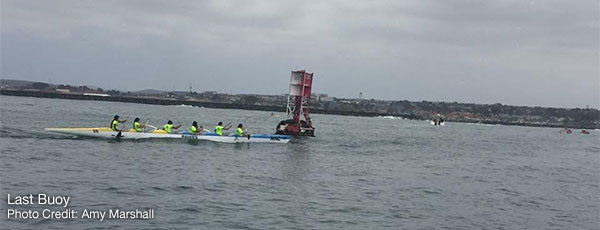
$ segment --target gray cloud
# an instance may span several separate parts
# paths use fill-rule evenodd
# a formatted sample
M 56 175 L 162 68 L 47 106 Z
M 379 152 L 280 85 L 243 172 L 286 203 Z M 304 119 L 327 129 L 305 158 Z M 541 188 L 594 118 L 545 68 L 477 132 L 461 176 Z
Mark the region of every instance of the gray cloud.
M 431 100 L 571 107 L 600 106 L 599 37 L 599 3 L 595 1 L 419 1 L 178 1 L 27 1 L 1 0 L 0 77 L 92 85 L 129 90 L 148 88 L 185 90 L 191 82 L 197 91 L 216 90 L 235 93 L 286 93 L 289 71 L 297 67 L 308 68 L 316 73 L 315 85 L 316 91 L 342 97 L 356 97 L 361 90 L 367 97 L 386 99 Z

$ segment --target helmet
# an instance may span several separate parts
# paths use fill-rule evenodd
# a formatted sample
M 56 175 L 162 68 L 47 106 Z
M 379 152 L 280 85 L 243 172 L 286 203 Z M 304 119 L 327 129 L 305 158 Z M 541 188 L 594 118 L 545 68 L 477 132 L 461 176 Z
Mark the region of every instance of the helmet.
M 170 120 L 166 123 L 168 124 L 172 124 L 174 123 Z

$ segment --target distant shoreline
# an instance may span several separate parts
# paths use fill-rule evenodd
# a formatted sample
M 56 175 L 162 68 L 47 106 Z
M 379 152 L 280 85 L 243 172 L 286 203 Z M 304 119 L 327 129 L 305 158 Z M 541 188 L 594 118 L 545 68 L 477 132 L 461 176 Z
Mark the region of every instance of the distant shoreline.
M 68 99 L 75 100 L 83 100 L 106 101 L 131 103 L 161 105 L 187 105 L 211 108 L 229 109 L 252 110 L 262 111 L 283 112 L 287 111 L 285 106 L 257 105 L 240 104 L 234 103 L 210 102 L 193 101 L 189 100 L 165 99 L 134 96 L 103 96 L 76 94 L 59 93 L 51 92 L 24 90 L 2 89 L 0 91 L 0 95 L 30 97 Z M 370 117 L 385 116 L 390 116 L 401 117 L 406 119 L 423 120 L 413 115 L 404 115 L 370 112 L 334 110 L 329 110 L 312 108 L 309 112 L 317 114 L 323 114 Z
M 77 100 L 109 101 L 116 102 L 161 105 L 186 105 L 210 108 L 248 110 L 282 112 L 286 111 L 286 106 L 255 105 L 231 103 L 194 101 L 188 100 L 168 99 L 134 96 L 108 96 L 88 95 L 68 93 L 62 93 L 28 90 L 0 89 L 0 95 L 13 96 L 62 99 Z M 312 108 L 310 113 L 320 114 L 369 117 L 390 116 L 413 120 L 430 120 L 416 115 L 396 114 L 371 112 L 340 110 L 320 109 Z M 562 128 L 562 125 L 529 123 L 517 123 L 497 121 L 490 121 L 482 120 L 480 124 L 495 124 L 516 126 Z M 452 122 L 469 123 L 479 123 L 479 121 L 446 119 L 446 121 Z M 574 126 L 570 126 L 570 128 L 587 129 L 595 129 L 598 127 Z

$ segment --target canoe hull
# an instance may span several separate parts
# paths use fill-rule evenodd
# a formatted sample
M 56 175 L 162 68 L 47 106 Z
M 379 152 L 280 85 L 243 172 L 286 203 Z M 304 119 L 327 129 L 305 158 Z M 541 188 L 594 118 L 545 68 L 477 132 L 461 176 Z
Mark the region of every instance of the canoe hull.
M 191 133 L 183 133 L 183 138 L 190 139 L 206 140 L 210 141 L 228 143 L 286 143 L 290 141 L 290 136 L 286 135 L 255 134 L 251 135 L 249 139 L 248 136 L 239 136 L 235 135 L 229 136 L 220 136 L 213 133 L 207 133 L 199 135 L 189 134 Z
M 141 132 L 125 131 L 121 132 L 121 135 L 120 139 L 149 139 L 154 138 L 161 139 L 182 139 L 203 140 L 226 143 L 286 143 L 290 141 L 290 136 L 286 135 L 254 134 L 249 137 L 245 136 L 239 136 L 235 135 L 229 136 L 220 136 L 213 133 L 194 134 L 187 132 L 176 134 L 169 134 L 161 130 L 156 130 L 152 132 Z M 103 127 L 101 128 L 45 128 L 46 131 L 70 135 L 98 138 L 116 139 L 119 132 L 111 130 L 112 129 Z

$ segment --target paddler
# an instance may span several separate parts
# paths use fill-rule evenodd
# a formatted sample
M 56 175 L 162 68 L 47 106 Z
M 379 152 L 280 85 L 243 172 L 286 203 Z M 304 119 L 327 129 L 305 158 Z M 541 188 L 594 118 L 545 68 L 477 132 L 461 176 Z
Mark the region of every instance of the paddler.
M 222 122 L 218 122 L 218 124 L 215 128 L 215 130 L 214 130 L 217 135 L 222 136 L 223 134 L 223 130 L 227 130 L 231 128 L 233 126 L 229 125 L 228 125 L 224 127 Z
M 181 127 L 181 125 L 174 126 L 172 121 L 170 119 L 163 127 L 163 131 L 164 129 L 167 133 L 171 134 L 172 133 L 172 129 L 177 129 Z
M 118 128 L 118 126 L 121 124 L 119 123 L 124 123 L 128 120 L 119 120 L 119 116 L 117 115 L 115 115 L 113 120 L 112 120 L 110 128 L 114 131 L 121 131 Z
M 134 119 L 133 128 L 136 132 L 143 132 L 143 128 L 146 128 L 146 125 L 142 124 L 140 124 L 140 119 L 141 118 L 137 117 Z
M 192 125 L 189 129 L 189 132 L 193 134 L 198 134 L 204 131 L 205 131 L 202 126 L 198 127 L 198 125 L 197 121 L 193 121 Z
M 244 128 L 243 124 L 239 124 L 236 130 L 236 134 L 239 136 L 243 136 L 247 134 L 247 130 L 248 129 Z

